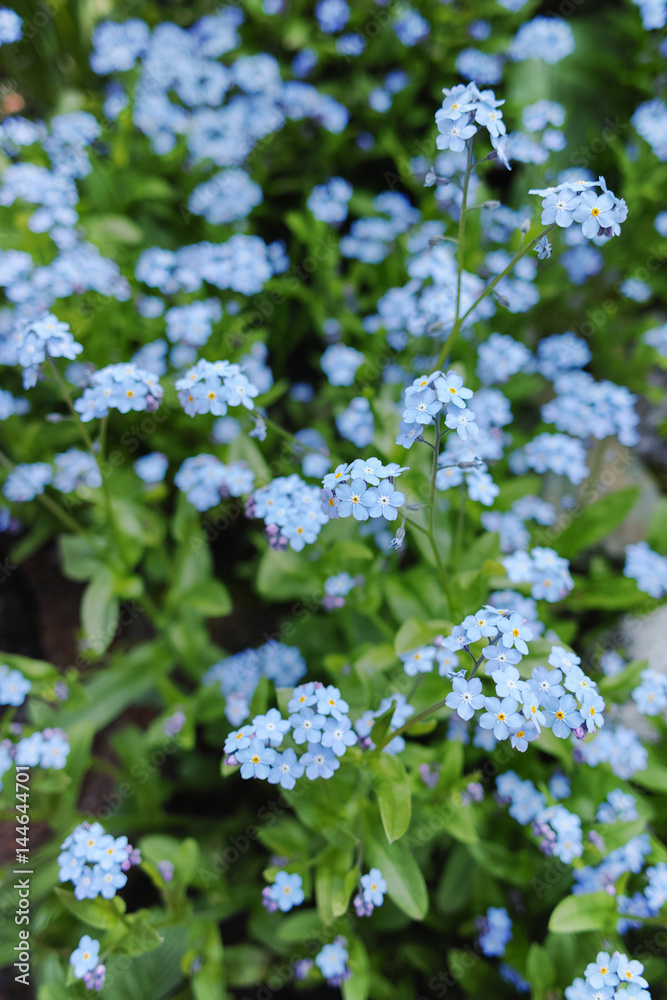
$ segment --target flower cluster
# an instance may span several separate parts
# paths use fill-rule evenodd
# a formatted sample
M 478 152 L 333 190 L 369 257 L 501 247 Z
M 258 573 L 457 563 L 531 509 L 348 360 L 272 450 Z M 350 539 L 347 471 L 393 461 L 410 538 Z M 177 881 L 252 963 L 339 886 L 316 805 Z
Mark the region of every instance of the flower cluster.
M 296 779 L 305 775 L 307 779 L 330 778 L 340 765 L 340 759 L 350 747 L 358 742 L 348 714 L 350 706 L 342 699 L 339 689 L 315 681 L 295 687 L 287 708 L 290 715 L 284 720 L 277 709 L 271 709 L 265 714 L 254 717 L 249 723 L 228 736 L 225 743 L 228 765 L 241 764 L 241 778 L 261 778 L 287 789 L 293 789 Z M 289 735 L 296 746 L 307 745 L 306 752 L 298 758 L 294 749 L 289 746 L 280 753 L 275 748 L 280 746 Z
M 75 341 L 70 331 L 69 324 L 59 320 L 49 312 L 37 319 L 24 322 L 17 330 L 15 343 L 18 363 L 23 368 L 23 384 L 26 389 L 36 385 L 40 365 L 48 357 L 53 358 L 64 357 L 72 361 L 83 350 L 82 346 Z
M 0 666 L 0 705 L 9 705 L 15 707 L 22 705 L 32 686 L 31 682 L 18 670 L 10 668 L 4 664 Z
M 259 394 L 259 389 L 242 372 L 240 366 L 223 360 L 212 363 L 200 358 L 197 364 L 185 372 L 175 383 L 179 394 L 179 400 L 185 412 L 190 416 L 209 413 L 219 416 L 226 415 L 228 407 L 244 406 L 248 411 L 254 408 L 253 398 Z
M 76 900 L 94 899 L 101 895 L 104 899 L 111 899 L 127 882 L 126 872 L 141 861 L 139 851 L 130 845 L 126 836 L 115 838 L 105 832 L 101 824 L 83 822 L 63 841 L 58 859 L 60 882 L 72 881 Z
M 82 979 L 85 987 L 93 990 L 100 991 L 104 984 L 106 968 L 99 960 L 100 942 L 83 934 L 76 949 L 70 956 L 69 963 L 73 970 L 73 974 L 76 979 Z
M 653 598 L 661 598 L 667 591 L 667 557 L 662 556 L 651 549 L 645 540 L 626 546 L 626 560 L 623 572 L 626 577 L 636 580 L 639 589 L 647 593 Z
M 565 229 L 576 223 L 581 224 L 581 232 L 586 239 L 604 239 L 620 235 L 621 224 L 627 219 L 627 206 L 624 199 L 619 198 L 606 188 L 605 178 L 601 177 L 596 181 L 586 180 L 567 182 L 545 189 L 533 189 L 528 192 L 543 197 L 541 221 L 543 225 L 555 224 L 559 227 Z M 601 189 L 602 194 L 596 193 L 595 188 Z
M 315 186 L 307 200 L 308 207 L 315 217 L 320 220 L 332 224 L 341 224 L 348 216 L 348 203 L 352 195 L 352 186 L 341 177 L 332 177 L 325 184 Z
M 132 363 L 111 364 L 95 372 L 90 379 L 91 384 L 73 404 L 83 422 L 107 416 L 110 408 L 114 408 L 123 413 L 134 411 L 145 411 L 152 412 L 157 409 L 163 396 L 163 388 L 153 373 Z
M 537 600 L 545 600 L 552 603 L 562 600 L 575 586 L 569 571 L 569 562 L 550 548 L 536 547 L 529 551 L 519 549 L 502 560 L 509 579 L 513 583 L 531 583 L 531 595 Z
M 648 752 L 635 731 L 625 726 L 607 727 L 599 733 L 594 741 L 581 744 L 576 747 L 574 756 L 593 768 L 602 763 L 608 763 L 615 775 L 626 780 L 632 778 L 635 773 L 648 767 Z
M 507 945 L 512 938 L 512 922 L 506 909 L 502 907 L 488 907 L 485 916 L 477 919 L 477 925 L 480 932 L 479 944 L 485 956 L 490 957 L 498 957 L 504 955 Z
M 530 468 L 541 474 L 549 472 L 567 476 L 573 484 L 578 485 L 588 476 L 590 471 L 586 465 L 586 450 L 579 440 L 562 433 L 552 434 L 545 432 L 537 435 L 522 448 L 512 453 L 510 460 L 510 468 L 516 475 L 524 475 Z
M 637 811 L 635 797 L 619 788 L 615 788 L 607 794 L 606 801 L 600 804 L 597 811 L 596 818 L 599 823 L 609 824 L 618 821 L 630 821 L 640 818 Z
M 394 479 L 407 470 L 394 463 L 385 466 L 376 456 L 367 460 L 357 459 L 351 463 L 339 465 L 335 470 L 324 477 L 321 498 L 321 510 L 330 519 L 346 518 L 352 516 L 359 521 L 364 521 L 370 518 L 383 518 L 390 521 L 396 520 L 399 508 L 405 504 L 405 495 L 394 488 Z
M 232 725 L 239 725 L 248 718 L 250 711 L 250 702 L 260 679 L 265 676 L 278 687 L 294 687 L 306 672 L 306 664 L 298 649 L 273 640 L 255 650 L 248 649 L 219 661 L 209 668 L 201 682 L 206 686 L 218 685 L 220 693 L 226 698 L 225 716 Z
M 440 645 L 454 654 L 445 671 L 440 665 L 440 672 L 452 677 L 452 689 L 445 701 L 465 721 L 469 721 L 477 710 L 485 709 L 479 720 L 480 728 L 491 730 L 496 741 L 510 738 L 511 745 L 523 753 L 544 727 L 550 729 L 556 737 L 566 740 L 573 732 L 580 740 L 604 724 L 604 702 L 597 692 L 597 685 L 579 668 L 580 658 L 560 647 L 553 646 L 547 662 L 553 669 L 540 666 L 534 668 L 529 681 L 522 680 L 516 666 L 528 652 L 527 644 L 534 636 L 521 614 L 487 605 L 455 627 L 449 637 L 440 640 Z M 481 678 L 473 676 L 467 680 L 464 668 L 456 671 L 458 650 L 469 653 L 474 663 L 473 674 L 485 659 L 485 673 L 494 680 L 495 697 L 484 696 Z M 431 671 L 438 649 L 427 647 L 416 652 L 421 662 L 426 661 L 426 669 Z M 487 642 L 477 660 L 470 650 L 470 646 L 480 641 Z M 405 664 L 406 672 L 425 669 L 420 664 L 414 669 L 410 659 Z
M 643 714 L 649 716 L 659 716 L 667 706 L 667 676 L 663 672 L 648 668 L 641 672 L 641 684 L 630 693 L 638 709 Z
M 363 582 L 363 577 L 358 577 L 354 578 L 348 573 L 343 571 L 326 579 L 324 585 L 325 596 L 321 605 L 328 611 L 340 608 L 345 605 L 345 597 L 358 585 Z
M 408 449 L 420 437 L 425 427 L 435 422 L 438 429 L 440 425 L 440 417 L 444 411 L 446 427 L 457 432 L 464 442 L 469 436 L 476 437 L 479 431 L 475 423 L 475 413 L 466 405 L 474 393 L 464 385 L 461 377 L 456 371 L 452 370 L 445 373 L 439 371 L 420 376 L 405 390 L 405 407 L 396 443 Z
M 626 954 L 616 951 L 611 955 L 607 952 L 599 952 L 594 962 L 589 963 L 584 972 L 584 978 L 577 977 L 571 985 L 565 989 L 566 1000 L 650 1000 L 650 994 L 647 989 L 649 984 L 643 976 L 644 966 L 637 960 L 628 958 Z
M 307 484 L 295 473 L 287 477 L 279 477 L 253 492 L 246 504 L 246 512 L 247 516 L 264 520 L 270 546 L 275 549 L 282 550 L 288 547 L 297 552 L 301 551 L 306 545 L 314 542 L 328 518 L 323 514 L 320 503 L 320 491 L 314 486 Z
M 186 495 L 189 502 L 199 511 L 205 511 L 217 505 L 224 496 L 238 497 L 251 492 L 254 484 L 254 475 L 247 463 L 240 461 L 224 464 L 216 456 L 208 454 L 187 457 L 174 477 L 174 485 Z M 158 472 L 164 464 L 159 463 Z
M 556 511 L 553 505 L 535 496 L 527 495 L 514 502 L 510 511 L 498 512 L 499 511 L 484 512 L 481 516 L 481 523 L 487 531 L 498 531 L 501 551 L 505 553 L 512 553 L 519 549 L 526 549 L 531 537 L 525 527 L 526 520 L 534 520 L 541 525 L 552 525 L 556 523 L 557 517 Z

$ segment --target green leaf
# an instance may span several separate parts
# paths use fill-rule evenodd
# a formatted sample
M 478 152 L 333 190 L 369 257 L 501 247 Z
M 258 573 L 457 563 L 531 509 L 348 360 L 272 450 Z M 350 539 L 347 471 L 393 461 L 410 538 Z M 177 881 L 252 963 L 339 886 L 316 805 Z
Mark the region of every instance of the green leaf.
M 93 243 L 103 251 L 117 250 L 118 246 L 139 246 L 145 239 L 145 233 L 133 220 L 126 216 L 109 214 L 107 215 L 89 215 L 83 224 L 88 238 Z
M 432 644 L 434 637 L 448 629 L 447 621 L 438 620 L 426 622 L 418 618 L 410 618 L 400 628 L 395 638 L 395 650 L 397 654 L 409 652 L 423 646 Z
M 63 573 L 69 579 L 75 581 L 86 581 L 92 578 L 100 569 L 103 564 L 100 558 L 99 550 L 84 536 L 73 534 L 60 536 L 58 540 L 62 562 Z
M 115 945 L 115 950 L 131 956 L 141 955 L 158 947 L 162 944 L 163 939 L 158 933 L 148 922 L 147 918 L 151 913 L 144 909 L 135 912 L 125 918 L 125 925 L 128 931 Z
M 92 578 L 85 590 L 81 605 L 81 622 L 88 648 L 95 654 L 100 655 L 104 653 L 115 637 L 120 607 L 119 600 L 115 593 L 114 580 L 111 574 L 106 570 L 102 570 Z
M 543 947 L 537 943 L 533 943 L 530 947 L 526 963 L 526 977 L 533 987 L 532 1000 L 543 1000 L 547 991 L 556 984 L 556 971 L 552 959 Z
M 377 746 L 381 746 L 385 741 L 389 732 L 390 724 L 396 709 L 395 701 L 386 712 L 376 720 L 371 730 L 370 737 L 371 741 Z
M 219 580 L 211 579 L 196 584 L 180 596 L 180 601 L 206 617 L 218 618 L 228 616 L 232 609 L 232 601 L 228 590 Z
M 401 760 L 397 757 L 384 753 L 369 758 L 368 763 L 375 776 L 373 786 L 377 795 L 383 825 L 389 843 L 396 841 L 406 833 L 410 822 L 411 810 L 411 796 L 409 779 Z
M 314 567 L 299 554 L 289 549 L 281 552 L 268 548 L 260 560 L 256 580 L 257 589 L 260 596 L 271 600 L 282 601 L 300 597 L 306 594 L 311 595 L 319 591 L 321 587 L 317 580 Z
M 554 933 L 566 934 L 587 931 L 602 931 L 608 933 L 613 933 L 617 917 L 616 901 L 604 891 L 583 895 L 571 895 L 560 901 L 552 913 L 549 922 L 549 930 Z
M 379 813 L 373 812 L 368 819 L 368 831 L 365 840 L 367 857 L 370 865 L 380 869 L 387 883 L 389 896 L 405 914 L 415 920 L 423 920 L 428 910 L 428 893 L 424 877 L 418 864 L 405 842 L 399 840 L 390 845 L 385 837 Z
M 667 794 L 667 767 L 661 761 L 653 748 L 649 746 L 648 751 L 648 759 L 646 769 L 636 771 L 633 775 L 632 779 L 634 783 L 652 791 Z
M 252 986 L 262 981 L 266 976 L 270 967 L 270 954 L 264 949 L 252 944 L 239 944 L 225 947 L 225 971 L 228 984 L 233 987 L 243 988 Z
M 125 904 L 121 897 L 117 896 L 110 900 L 99 898 L 92 900 L 76 900 L 73 893 L 57 886 L 54 890 L 55 894 L 65 908 L 83 922 L 97 928 L 106 930 L 119 928 L 124 926 L 122 914 L 125 910 Z
M 615 576 L 599 580 L 595 580 L 579 576 L 574 576 L 575 588 L 566 599 L 568 605 L 578 610 L 583 609 L 626 610 L 647 599 L 639 590 L 635 581 L 628 578 Z
M 17 669 L 29 680 L 35 682 L 56 680 L 60 675 L 59 671 L 52 665 L 44 661 L 38 660 L 12 653 L 0 652 L 0 662 L 12 669 Z
M 341 988 L 343 1000 L 367 1000 L 370 992 L 370 968 L 369 957 L 362 941 L 355 935 L 351 940 L 348 947 L 349 957 L 350 978 L 342 981 Z
M 646 659 L 630 662 L 619 674 L 603 677 L 598 683 L 599 691 L 602 697 L 616 701 L 620 701 L 635 688 L 639 685 L 641 672 L 648 667 Z
M 224 985 L 223 946 L 218 926 L 214 923 L 204 925 L 203 939 L 198 950 L 198 956 L 202 958 L 202 965 L 192 978 L 191 982 L 192 990 L 195 1000 L 225 1000 L 227 993 Z
M 622 523 L 637 501 L 640 487 L 632 486 L 604 496 L 589 506 L 573 514 L 572 522 L 555 540 L 553 544 L 559 554 L 571 560 L 582 551 L 603 539 Z
M 447 914 L 459 911 L 467 906 L 472 893 L 472 881 L 470 877 L 470 861 L 467 847 L 457 843 L 448 854 L 446 864 L 436 891 L 436 900 L 438 909 Z
M 346 893 L 346 876 L 351 867 L 353 854 L 351 850 L 331 845 L 322 852 L 318 862 L 315 877 L 315 890 L 318 914 L 324 924 L 330 923 L 340 915 L 340 907 L 334 904 Z
M 532 873 L 532 866 L 529 858 L 521 852 L 513 851 L 501 844 L 491 841 L 479 841 L 468 844 L 467 850 L 480 867 L 490 874 L 499 879 L 520 887 L 529 884 Z

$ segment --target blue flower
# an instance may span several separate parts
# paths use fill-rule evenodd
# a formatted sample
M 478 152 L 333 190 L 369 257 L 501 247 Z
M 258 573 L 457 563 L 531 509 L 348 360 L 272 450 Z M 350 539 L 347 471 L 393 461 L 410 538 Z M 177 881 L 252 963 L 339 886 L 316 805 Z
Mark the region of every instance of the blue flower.
M 537 695 L 541 697 L 545 695 L 549 695 L 553 697 L 559 697 L 563 696 L 565 692 L 563 687 L 560 682 L 562 679 L 562 674 L 560 670 L 556 670 L 548 671 L 544 666 L 538 666 L 532 672 L 531 680 L 528 683 Z
M 298 760 L 295 752 L 291 747 L 280 753 L 276 754 L 267 779 L 270 784 L 279 784 L 283 788 L 290 790 L 294 788 L 297 778 L 301 778 L 305 770 L 303 765 Z
M 397 518 L 397 508 L 402 506 L 405 502 L 405 497 L 403 493 L 395 490 L 393 484 L 388 480 L 382 480 L 377 488 L 372 487 L 368 490 L 364 499 L 364 503 L 370 503 L 369 511 L 370 517 L 376 518 L 381 516 L 388 520 L 392 521 Z
M 578 203 L 574 192 L 567 188 L 548 194 L 542 202 L 542 209 L 541 221 L 544 226 L 555 222 L 560 228 L 567 228 L 572 224 L 574 211 Z
M 537 253 L 538 259 L 543 260 L 551 257 L 552 247 L 546 236 L 538 240 L 533 249 Z
M 301 876 L 295 873 L 290 874 L 285 871 L 277 871 L 274 884 L 271 888 L 271 895 L 278 907 L 283 912 L 287 912 L 304 901 L 305 897 L 302 887 L 303 881 Z
M 340 502 L 338 509 L 339 516 L 343 518 L 353 515 L 359 521 L 367 520 L 369 516 L 369 507 L 375 502 L 363 479 L 357 478 L 349 484 L 343 484 L 337 488 L 336 494 Z
M 290 728 L 290 723 L 282 718 L 278 709 L 272 708 L 265 715 L 261 715 L 254 717 L 251 724 L 255 731 L 256 738 L 267 743 L 271 746 L 279 746 L 282 742 L 284 736 Z
M 446 705 L 451 708 L 456 709 L 457 714 L 466 721 L 472 718 L 475 710 L 485 706 L 485 698 L 482 694 L 482 681 L 476 677 L 467 682 L 463 676 L 458 676 L 453 679 L 452 685 L 453 689 L 446 697 Z
M 317 744 L 309 743 L 307 752 L 302 756 L 301 760 L 305 767 L 306 777 L 310 780 L 314 780 L 319 777 L 327 779 L 333 775 L 334 771 L 339 768 L 340 763 L 337 757 L 331 748 L 318 746 Z
M 598 196 L 592 190 L 582 192 L 577 201 L 573 217 L 575 222 L 582 222 L 582 231 L 584 236 L 591 239 L 597 236 L 600 229 L 608 228 L 612 226 L 616 220 L 613 210 L 615 203 L 614 197 L 609 191 Z
M 433 418 L 442 408 L 442 404 L 432 389 L 425 389 L 406 398 L 406 408 L 403 413 L 403 420 L 409 424 L 414 424 L 427 425 L 433 422 Z
M 387 888 L 387 884 L 380 869 L 376 868 L 371 868 L 368 874 L 362 875 L 360 879 L 360 883 L 364 902 L 369 903 L 376 907 L 382 905 Z
M 330 717 L 326 719 L 321 739 L 321 743 L 323 747 L 330 747 L 337 756 L 343 756 L 347 748 L 357 743 L 357 737 L 355 733 L 351 728 L 351 722 L 348 717 L 340 718 Z
M 117 866 L 107 869 L 102 868 L 101 864 L 96 864 L 92 871 L 93 884 L 97 892 L 105 899 L 111 899 L 115 896 L 117 889 L 123 888 L 127 881 L 127 877 L 121 869 Z
M 580 713 L 577 708 L 577 703 L 572 695 L 566 695 L 558 699 L 550 696 L 543 697 L 545 725 L 552 730 L 555 736 L 562 739 L 568 738 L 571 731 L 581 726 L 583 721 Z
M 585 725 L 588 732 L 594 732 L 596 728 L 604 725 L 604 718 L 603 714 L 605 707 L 605 703 L 602 697 L 593 691 L 587 691 L 584 695 L 580 711 Z
M 526 752 L 529 743 L 538 738 L 538 730 L 530 722 L 517 726 L 512 726 L 510 734 L 510 740 L 511 746 L 521 752 Z
M 99 941 L 93 939 L 88 935 L 83 935 L 80 940 L 77 948 L 70 956 L 69 962 L 73 969 L 75 978 L 82 979 L 85 974 L 95 969 L 98 966 L 100 945 Z
M 620 981 L 616 973 L 618 962 L 620 956 L 616 955 L 612 957 L 606 952 L 599 952 L 595 961 L 587 966 L 584 974 L 589 985 L 594 989 L 599 989 L 605 986 L 610 987 L 616 986 Z
M 469 436 L 477 437 L 479 433 L 479 428 L 475 422 L 476 418 L 475 413 L 468 409 L 462 410 L 455 407 L 452 410 L 448 410 L 445 421 L 447 427 L 451 429 L 456 429 L 457 433 L 462 440 L 467 440 Z
M 520 662 L 522 658 L 522 654 L 517 650 L 513 648 L 509 649 L 499 644 L 485 647 L 482 651 L 482 655 L 488 661 L 485 667 L 485 671 L 488 676 L 492 676 L 494 672 L 505 669 L 507 665 L 514 665 Z
M 241 777 L 245 779 L 256 777 L 266 779 L 270 772 L 270 767 L 274 762 L 276 754 L 274 750 L 265 746 L 259 739 L 253 739 L 248 747 L 237 752 L 236 756 L 241 764 Z
M 342 699 L 340 690 L 332 685 L 325 687 L 321 687 L 316 690 L 317 700 L 317 713 L 324 716 L 330 715 L 339 720 L 343 718 L 349 711 L 349 706 L 347 702 Z
M 518 614 L 512 614 L 509 619 L 501 618 L 498 623 L 498 627 L 502 634 L 501 642 L 507 648 L 515 647 L 520 652 L 525 655 L 529 652 L 526 642 L 533 638 L 532 630 L 525 625 L 523 617 Z
M 317 713 L 308 707 L 299 710 L 299 712 L 289 716 L 289 722 L 293 728 L 292 738 L 296 744 L 311 743 L 319 743 L 321 739 L 321 731 L 324 725 L 325 719 L 323 715 Z
M 454 152 L 462 152 L 465 148 L 465 144 L 467 140 L 474 136 L 477 130 L 473 124 L 463 123 L 459 120 L 453 121 L 447 118 L 440 118 L 436 115 L 436 121 L 440 135 L 437 136 L 436 143 L 438 149 L 443 150 L 450 149 Z
M 510 728 L 516 727 L 520 728 L 525 725 L 524 719 L 517 712 L 518 705 L 515 699 L 507 697 L 501 701 L 494 697 L 486 697 L 485 701 L 486 713 L 481 716 L 479 723 L 483 729 L 493 730 L 494 737 L 498 740 L 505 740 L 510 733 Z
M 493 670 L 492 675 L 496 689 L 496 693 L 499 698 L 511 697 L 518 701 L 523 700 L 526 696 L 527 683 L 520 679 L 519 671 L 513 665 L 507 665 L 500 669 Z

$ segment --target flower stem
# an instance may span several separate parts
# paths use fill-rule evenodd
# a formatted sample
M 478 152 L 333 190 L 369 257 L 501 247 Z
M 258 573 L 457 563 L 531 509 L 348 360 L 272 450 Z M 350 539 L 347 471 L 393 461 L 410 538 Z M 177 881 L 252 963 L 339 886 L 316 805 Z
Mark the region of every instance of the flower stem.
M 443 345 L 434 368 L 440 369 L 452 347 L 462 325 L 465 320 L 479 304 L 495 287 L 503 277 L 510 273 L 518 261 L 530 251 L 540 239 L 547 235 L 555 228 L 557 224 L 553 223 L 546 227 L 532 240 L 524 246 L 521 246 L 505 269 L 495 276 L 484 289 L 475 301 L 462 316 L 458 317 L 458 300 L 457 304 L 457 317 L 448 338 Z
M 446 699 L 443 699 L 409 718 L 404 724 L 396 730 L 388 734 L 387 737 L 379 749 L 383 749 L 394 738 L 401 735 L 414 725 L 431 715 L 446 705 Z
M 85 529 L 81 526 L 54 501 L 51 497 L 46 494 L 37 494 L 36 499 L 65 525 L 71 530 L 82 535 L 86 534 Z M 4 452 L 0 451 L 0 462 L 11 472 L 20 471 Z

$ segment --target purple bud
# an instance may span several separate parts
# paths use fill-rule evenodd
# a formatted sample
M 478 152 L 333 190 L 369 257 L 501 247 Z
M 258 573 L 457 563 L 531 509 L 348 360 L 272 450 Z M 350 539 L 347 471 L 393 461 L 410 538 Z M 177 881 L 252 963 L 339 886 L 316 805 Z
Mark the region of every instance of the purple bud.
M 162 877 L 165 882 L 169 882 L 173 881 L 174 867 L 173 863 L 167 860 L 157 861 L 157 868 Z
M 584 726 L 580 726 L 572 731 L 574 736 L 579 740 L 584 740 L 588 732 Z
M 296 962 L 294 966 L 294 971 L 295 979 L 302 980 L 306 978 L 313 966 L 313 961 L 310 959 L 303 959 Z
M 272 887 L 267 886 L 262 889 L 262 905 L 270 912 L 274 912 L 278 909 L 277 903 L 274 899 L 272 893 Z

